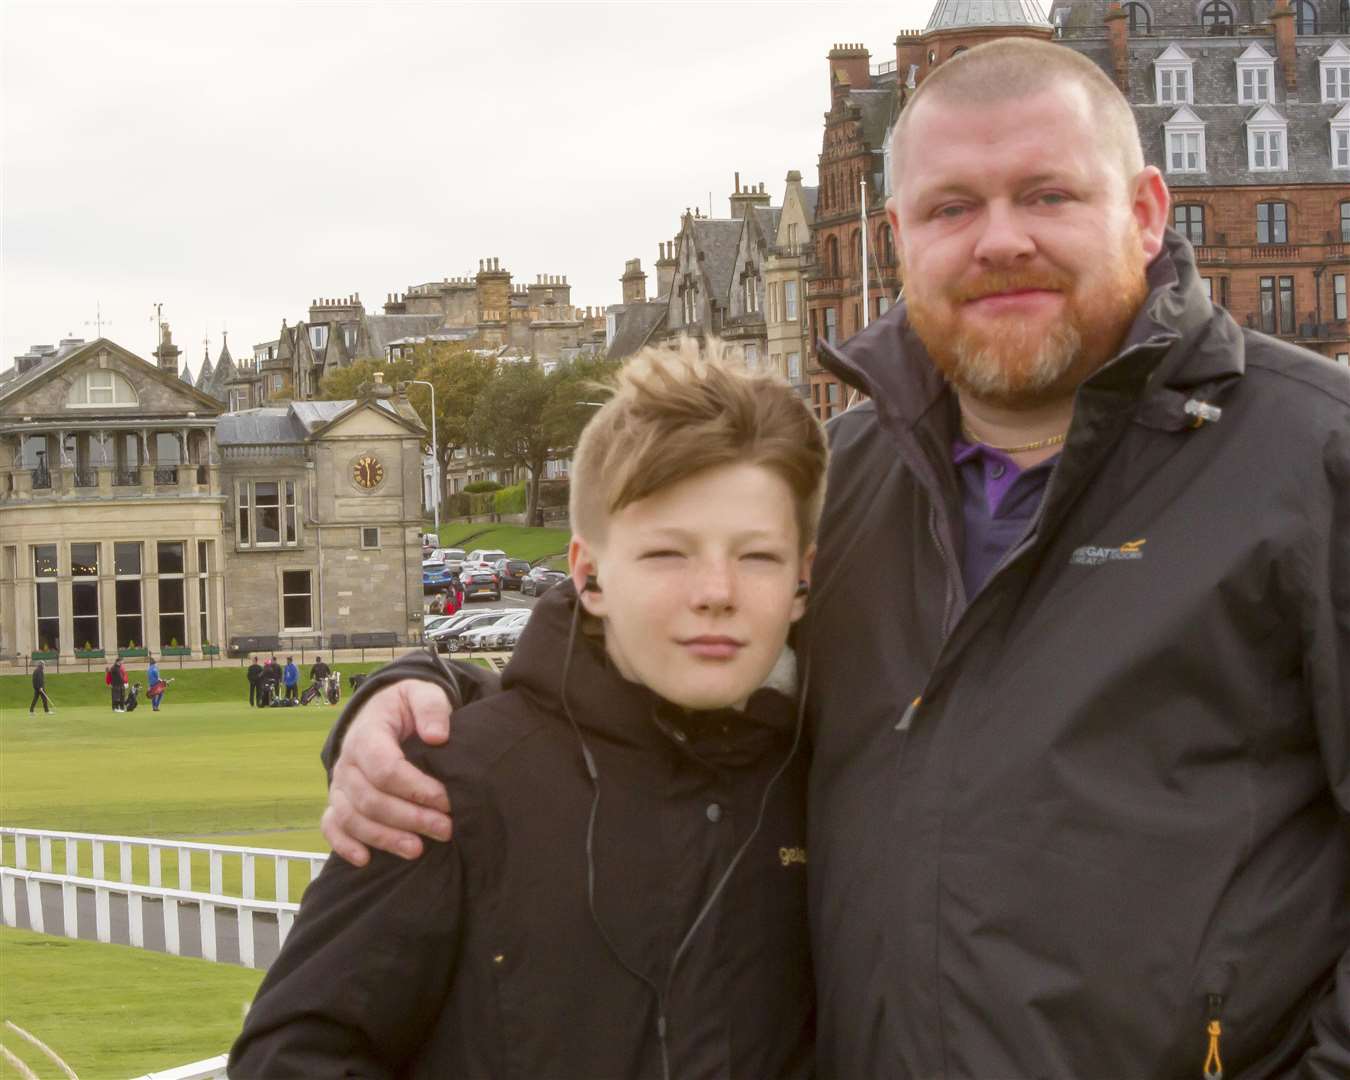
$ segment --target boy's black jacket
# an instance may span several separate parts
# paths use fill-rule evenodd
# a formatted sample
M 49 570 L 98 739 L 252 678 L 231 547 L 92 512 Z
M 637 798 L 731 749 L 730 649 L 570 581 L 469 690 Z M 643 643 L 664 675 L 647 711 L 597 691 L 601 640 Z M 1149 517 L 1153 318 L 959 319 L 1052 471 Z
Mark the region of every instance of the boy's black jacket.
M 661 1077 L 655 994 L 616 960 L 588 910 L 586 836 L 594 791 L 560 695 L 576 592 L 565 582 L 540 600 L 498 693 L 456 711 L 448 747 L 407 743 L 410 759 L 446 783 L 454 809 L 455 837 L 410 863 L 379 852 L 364 870 L 333 857 L 307 892 L 287 946 L 267 974 L 230 1058 L 230 1077 L 388 1076 L 611 1079 Z M 758 691 L 745 713 L 683 714 L 615 673 L 598 643 L 578 632 L 566 678 L 566 700 L 596 760 L 600 797 L 594 836 L 595 911 L 623 962 L 664 987 L 672 955 L 757 818 L 765 787 L 792 747 L 797 710 L 774 690 Z M 807 1077 L 811 1072 L 814 1012 L 805 905 L 805 761 L 798 755 L 768 798 L 763 827 L 679 964 L 666 1008 L 670 1076 L 676 1078 Z M 421 677 L 437 664 L 416 661 Z

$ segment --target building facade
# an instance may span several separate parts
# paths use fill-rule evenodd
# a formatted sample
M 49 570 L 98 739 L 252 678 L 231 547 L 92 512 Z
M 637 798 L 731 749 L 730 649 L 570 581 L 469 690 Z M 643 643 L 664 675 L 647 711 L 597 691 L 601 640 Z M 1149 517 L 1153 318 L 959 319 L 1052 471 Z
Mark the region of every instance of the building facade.
M 800 171 L 792 170 L 786 176 L 784 193 L 775 236 L 764 258 L 765 332 L 768 366 L 805 396 L 810 394 L 804 361 L 810 352 L 809 322 L 805 301 L 807 282 L 806 276 L 812 249 L 810 238 L 815 218 L 818 188 L 803 186 Z

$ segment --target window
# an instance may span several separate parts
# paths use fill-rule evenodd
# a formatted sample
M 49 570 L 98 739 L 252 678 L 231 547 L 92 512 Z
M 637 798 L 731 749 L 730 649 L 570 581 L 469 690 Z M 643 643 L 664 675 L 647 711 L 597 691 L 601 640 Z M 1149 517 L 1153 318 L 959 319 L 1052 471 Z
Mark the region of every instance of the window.
M 275 374 L 272 378 L 272 394 L 278 394 L 282 393 L 284 385 L 283 375 Z
M 1193 61 L 1186 52 L 1173 43 L 1155 61 L 1155 83 L 1157 103 L 1182 105 L 1191 103 L 1193 86 L 1191 75 Z
M 744 301 L 746 313 L 756 313 L 759 309 L 758 281 L 753 275 L 747 275 L 744 281 Z
M 110 370 L 92 370 L 77 376 L 67 397 L 67 405 L 76 408 L 90 408 L 102 406 L 124 407 L 137 405 L 138 400 L 135 390 L 128 381 L 119 374 Z
M 311 573 L 306 570 L 284 570 L 282 574 L 282 630 L 287 631 L 300 631 L 312 629 L 313 625 L 311 605 Z
M 789 321 L 798 321 L 798 285 L 796 281 L 788 281 L 783 284 L 784 292 L 784 320 Z
M 744 356 L 746 367 L 751 370 L 757 369 L 759 360 L 758 347 L 752 344 L 747 344 L 744 348 Z
M 1330 121 L 1331 151 L 1332 167 L 1336 169 L 1350 169 L 1350 103 L 1346 103 Z
M 355 351 L 356 347 L 358 330 L 354 327 L 345 327 L 343 331 L 345 347 L 349 353 Z
M 1288 244 L 1287 205 L 1281 202 L 1271 202 L 1257 204 L 1257 244 Z
M 1174 113 L 1164 125 L 1167 152 L 1166 171 L 1172 173 L 1200 173 L 1206 171 L 1204 122 L 1188 107 L 1184 106 Z
M 1270 106 L 1265 104 L 1246 124 L 1248 151 L 1248 168 L 1254 171 L 1272 171 L 1286 169 L 1286 121 Z
M 315 350 L 322 350 L 327 343 L 328 331 L 328 326 L 319 325 L 309 327 L 309 333 L 311 346 Z
M 1207 298 L 1212 302 L 1214 298 L 1213 279 L 1209 277 L 1202 276 L 1201 279 Z
M 380 529 L 377 527 L 363 527 L 361 530 L 361 546 L 365 549 L 378 549 L 380 546 Z
M 229 393 L 229 412 L 236 412 L 248 408 L 248 391 L 244 388 L 232 388 Z
M 1174 207 L 1173 214 L 1173 224 L 1175 229 L 1194 245 L 1203 245 L 1205 241 L 1205 221 L 1204 206 L 1196 204 L 1179 204 Z
M 825 310 L 825 316 L 826 330 L 825 337 L 827 342 L 832 345 L 836 343 L 837 337 L 837 328 L 838 316 L 837 309 L 830 307 Z
M 1333 279 L 1333 303 L 1334 319 L 1339 320 L 1346 320 L 1350 315 L 1347 305 L 1347 276 L 1343 274 L 1334 274 Z
M 1342 243 L 1350 243 L 1350 201 L 1339 203 L 1340 237 Z
M 1292 334 L 1296 330 L 1294 311 L 1295 307 L 1294 298 L 1293 278 L 1288 276 L 1260 277 L 1260 309 L 1259 313 L 1261 328 L 1264 332 L 1274 334 Z
M 298 543 L 297 489 L 295 481 L 259 481 L 239 481 L 237 492 L 237 541 L 240 547 L 258 547 L 293 546 Z
M 792 352 L 787 355 L 787 378 L 790 383 L 797 384 L 801 382 L 801 373 L 800 354 L 797 352 Z
M 114 546 L 116 644 L 118 648 L 134 648 L 143 646 L 141 573 L 142 569 L 142 545 L 138 542 L 116 542 Z
M 184 543 L 160 541 L 157 545 L 158 592 L 159 606 L 159 633 L 161 646 L 181 647 L 186 640 Z
M 1234 21 L 1233 10 L 1224 0 L 1211 0 L 1202 7 L 1200 14 L 1200 25 L 1210 33 L 1218 33 L 1230 31 Z
M 1317 33 L 1317 16 L 1316 9 L 1310 0 L 1297 0 L 1294 6 L 1296 18 L 1296 34 L 1301 35 L 1313 34 Z
M 1350 353 L 1337 353 L 1335 360 L 1336 363 L 1342 366 L 1350 367 Z
M 1335 41 L 1319 59 L 1323 103 L 1350 101 L 1350 50 L 1343 41 Z
M 1271 101 L 1274 78 L 1274 59 L 1260 44 L 1252 44 L 1236 60 L 1238 92 L 1238 104 L 1258 104 Z
M 101 638 L 99 612 L 99 543 L 72 543 L 70 547 L 72 587 L 72 626 L 74 647 L 81 649 L 101 649 Z
M 891 298 L 884 294 L 877 299 L 877 317 L 879 318 L 884 315 L 889 311 L 892 305 Z
M 58 583 L 58 548 L 56 544 L 34 545 L 32 549 L 35 584 L 35 608 L 38 648 L 43 651 L 60 650 L 60 625 Z
M 197 541 L 197 574 L 200 641 L 204 644 L 210 642 L 209 625 L 209 562 L 211 541 Z
M 1150 27 L 1151 21 L 1148 9 L 1142 4 L 1131 0 L 1123 5 L 1123 10 L 1128 19 L 1128 29 L 1131 34 L 1148 34 Z

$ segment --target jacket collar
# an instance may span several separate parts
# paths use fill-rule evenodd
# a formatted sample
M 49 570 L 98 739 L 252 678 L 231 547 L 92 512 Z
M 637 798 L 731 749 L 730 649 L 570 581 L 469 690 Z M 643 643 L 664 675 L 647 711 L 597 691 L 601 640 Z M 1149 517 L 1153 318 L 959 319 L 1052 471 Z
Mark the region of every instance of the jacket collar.
M 1095 401 L 1139 404 L 1138 421 L 1173 431 L 1195 424 L 1184 408 L 1191 399 L 1211 400 L 1244 371 L 1243 336 L 1228 314 L 1213 305 L 1204 291 L 1190 243 L 1173 229 L 1166 230 L 1163 248 L 1147 269 L 1149 292 L 1118 353 L 1080 386 L 1075 407 L 1075 424 L 1081 411 L 1091 411 Z M 819 341 L 820 360 L 833 375 L 872 398 L 882 425 L 903 441 L 910 441 L 932 417 L 945 417 L 939 443 L 949 445 L 953 422 L 946 384 L 909 321 L 903 301 L 840 348 Z
M 580 611 L 574 584 L 567 580 L 552 588 L 538 601 L 503 676 L 503 689 L 519 688 L 562 719 L 571 716 L 586 737 L 641 751 L 683 755 L 717 769 L 750 764 L 791 737 L 796 711 L 793 702 L 777 690 L 762 688 L 752 695 L 745 710 L 688 711 L 670 703 L 644 686 L 625 680 L 610 663 L 596 621 Z M 580 619 L 568 660 L 568 643 L 574 618 Z

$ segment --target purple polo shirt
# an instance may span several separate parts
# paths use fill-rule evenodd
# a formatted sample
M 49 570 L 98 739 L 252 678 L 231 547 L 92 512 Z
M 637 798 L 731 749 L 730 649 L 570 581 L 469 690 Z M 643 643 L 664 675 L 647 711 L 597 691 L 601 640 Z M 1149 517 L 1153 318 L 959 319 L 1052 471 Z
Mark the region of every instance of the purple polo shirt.
M 1039 505 L 1058 455 L 1026 470 L 1020 469 L 1010 456 L 988 446 L 971 444 L 958 437 L 953 443 L 953 459 L 961 485 L 964 528 L 964 549 L 962 555 L 962 571 L 967 598 L 975 596 L 1003 557 L 1026 533 Z

